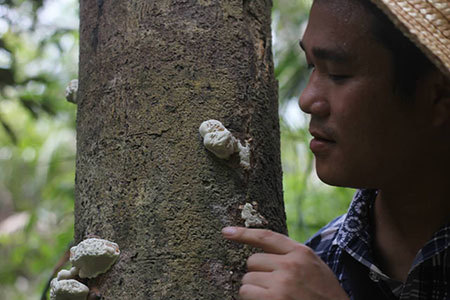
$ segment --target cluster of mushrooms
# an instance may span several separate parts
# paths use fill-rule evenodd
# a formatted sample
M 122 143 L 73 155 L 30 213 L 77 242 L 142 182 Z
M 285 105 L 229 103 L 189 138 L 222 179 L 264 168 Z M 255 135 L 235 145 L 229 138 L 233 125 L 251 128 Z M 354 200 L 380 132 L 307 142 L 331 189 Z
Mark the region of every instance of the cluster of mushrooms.
M 107 240 L 95 238 L 90 238 L 83 241 L 70 249 L 70 261 L 73 266 L 70 270 L 61 270 L 51 282 L 50 287 L 50 300 L 86 300 L 89 293 L 89 288 L 84 284 L 76 279 L 94 278 L 108 271 L 115 262 L 121 253 L 117 244 Z

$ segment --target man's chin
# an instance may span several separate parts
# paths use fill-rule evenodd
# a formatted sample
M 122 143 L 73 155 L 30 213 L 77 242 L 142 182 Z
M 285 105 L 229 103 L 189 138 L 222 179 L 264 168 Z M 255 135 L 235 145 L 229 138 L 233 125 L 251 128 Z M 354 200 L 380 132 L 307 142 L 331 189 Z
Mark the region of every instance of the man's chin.
M 376 188 L 370 185 L 371 184 L 366 183 L 359 179 L 353 179 L 353 180 L 342 176 L 342 174 L 329 174 L 325 173 L 317 172 L 317 174 L 320 180 L 324 183 L 331 186 L 348 188 L 357 189 L 374 189 Z
M 326 176 L 322 176 L 318 174 L 319 179 L 324 183 L 331 186 L 340 187 L 350 187 L 349 185 L 341 180 L 336 180 L 338 179 L 328 177 Z
M 316 172 L 319 179 L 324 183 L 331 186 L 351 188 L 361 188 L 361 182 L 358 182 L 358 180 L 348 178 L 343 172 L 335 172 L 341 169 L 336 167 L 332 169 L 323 167 L 319 164 L 316 163 Z

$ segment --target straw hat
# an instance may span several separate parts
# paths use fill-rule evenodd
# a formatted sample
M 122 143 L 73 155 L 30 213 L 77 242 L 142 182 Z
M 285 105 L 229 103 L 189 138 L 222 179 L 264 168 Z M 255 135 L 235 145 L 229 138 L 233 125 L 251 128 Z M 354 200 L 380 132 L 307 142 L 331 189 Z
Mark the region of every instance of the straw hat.
M 450 0 L 370 0 L 374 3 L 383 11 L 404 34 L 418 46 L 443 73 L 450 77 Z

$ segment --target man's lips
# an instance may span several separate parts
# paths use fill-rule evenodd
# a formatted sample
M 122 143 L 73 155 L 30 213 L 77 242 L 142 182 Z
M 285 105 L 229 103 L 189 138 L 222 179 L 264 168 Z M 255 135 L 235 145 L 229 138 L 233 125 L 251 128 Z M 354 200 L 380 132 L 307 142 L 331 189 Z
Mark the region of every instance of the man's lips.
M 314 138 L 315 140 L 323 142 L 332 143 L 336 143 L 336 142 L 332 136 L 328 133 L 314 129 L 310 129 L 309 131 Z
M 330 150 L 336 143 L 336 142 L 332 136 L 328 133 L 314 129 L 310 129 L 310 132 L 313 137 L 315 137 L 311 140 L 310 144 L 310 148 L 313 153 L 317 154 L 324 153 Z

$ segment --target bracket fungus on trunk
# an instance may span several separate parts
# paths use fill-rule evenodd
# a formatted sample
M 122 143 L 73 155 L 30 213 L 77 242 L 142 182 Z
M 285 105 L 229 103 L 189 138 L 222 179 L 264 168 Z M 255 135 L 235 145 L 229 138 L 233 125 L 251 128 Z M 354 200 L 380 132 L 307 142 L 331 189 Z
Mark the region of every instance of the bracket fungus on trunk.
M 89 288 L 82 283 L 74 279 L 65 279 L 59 280 L 58 278 L 54 278 L 51 282 L 50 287 L 50 300 L 85 300 L 89 292 Z
M 60 270 L 62 271 L 58 272 L 57 277 L 58 280 L 73 279 L 77 277 L 79 272 L 78 268 L 74 267 L 73 267 L 69 270 Z
M 119 247 L 116 243 L 101 239 L 93 238 L 80 242 L 77 246 L 70 248 L 70 260 L 74 267 L 79 268 L 79 278 L 93 278 L 107 271 L 114 263 L 117 259 L 120 253 Z
M 245 169 L 250 169 L 250 146 L 246 140 L 244 146 L 239 139 L 233 136 L 231 132 L 227 129 L 224 126 L 220 121 L 214 120 L 209 120 L 202 123 L 199 128 L 199 132 L 203 139 L 204 146 L 210 151 L 218 157 L 222 159 L 228 159 L 235 153 L 239 153 L 240 161 L 240 165 Z
M 66 88 L 65 93 L 66 100 L 72 103 L 76 104 L 77 102 L 78 83 L 78 79 L 75 79 L 71 80 Z
M 267 220 L 259 213 L 258 214 L 257 208 L 258 206 L 256 202 L 251 203 L 245 203 L 245 205 L 241 205 L 239 208 L 241 209 L 241 218 L 246 221 L 245 222 L 245 226 L 248 227 L 261 227 L 268 224 Z
M 117 244 L 107 240 L 94 238 L 90 238 L 83 241 L 70 249 L 70 260 L 73 266 L 70 270 L 61 270 L 51 282 L 50 287 L 50 300 L 85 300 L 89 292 L 89 288 L 82 283 L 76 280 L 82 278 L 94 278 L 99 275 L 108 271 L 110 267 L 114 264 L 121 253 Z

